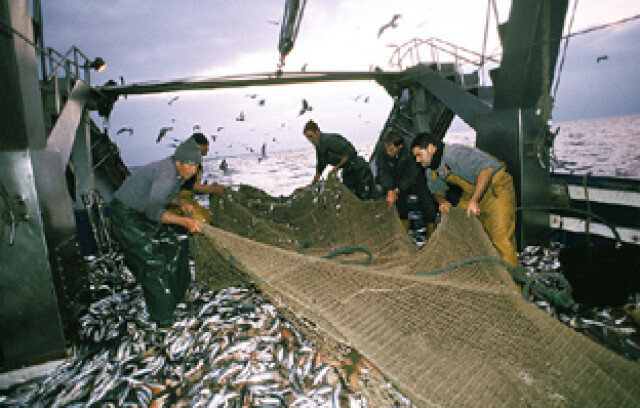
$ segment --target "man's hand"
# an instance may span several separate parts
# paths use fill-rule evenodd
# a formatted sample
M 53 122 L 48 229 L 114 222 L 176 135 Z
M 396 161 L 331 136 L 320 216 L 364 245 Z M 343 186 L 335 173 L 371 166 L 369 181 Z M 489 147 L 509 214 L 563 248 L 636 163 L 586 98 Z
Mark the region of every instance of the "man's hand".
M 194 218 L 184 218 L 183 225 L 190 233 L 200 233 L 202 232 L 202 228 L 204 224 L 199 220 Z
M 192 214 L 194 210 L 194 206 L 185 202 L 181 202 L 180 205 L 180 210 L 181 210 L 183 214 Z
M 320 173 L 316 173 L 313 179 L 309 185 L 306 187 L 310 187 L 314 185 L 320 179 L 321 175 Z
M 451 207 L 451 203 L 446 200 L 442 200 L 439 204 L 439 211 L 442 213 L 449 213 Z
M 479 215 L 481 211 L 480 210 L 478 202 L 474 200 L 471 200 L 468 205 L 467 208 L 467 217 L 470 217 L 470 215 Z
M 398 191 L 396 190 L 389 190 L 386 196 L 387 208 L 391 208 L 397 200 L 398 198 Z

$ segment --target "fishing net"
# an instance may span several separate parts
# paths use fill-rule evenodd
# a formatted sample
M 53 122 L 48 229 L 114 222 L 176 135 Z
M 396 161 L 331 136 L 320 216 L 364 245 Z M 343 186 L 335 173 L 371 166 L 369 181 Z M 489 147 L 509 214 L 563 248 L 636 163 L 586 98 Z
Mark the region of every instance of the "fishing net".
M 225 197 L 212 200 L 210 206 L 215 219 L 214 227 L 208 227 L 194 241 L 197 278 L 213 287 L 244 282 L 253 282 L 282 309 L 332 341 L 355 349 L 417 406 L 478 407 L 546 407 L 550 406 L 595 407 L 640 407 L 640 367 L 558 322 L 524 300 L 505 268 L 497 263 L 472 263 L 433 276 L 418 275 L 470 258 L 497 254 L 478 221 L 455 209 L 443 218 L 437 230 L 423 249 L 417 250 L 407 236 L 393 210 L 387 211 L 385 202 L 362 202 L 337 182 L 331 181 L 313 188 L 298 190 L 288 197 L 271 197 L 259 190 L 245 186 Z M 362 251 L 330 259 L 322 257 L 342 246 L 364 245 L 373 255 L 368 266 L 368 255 Z

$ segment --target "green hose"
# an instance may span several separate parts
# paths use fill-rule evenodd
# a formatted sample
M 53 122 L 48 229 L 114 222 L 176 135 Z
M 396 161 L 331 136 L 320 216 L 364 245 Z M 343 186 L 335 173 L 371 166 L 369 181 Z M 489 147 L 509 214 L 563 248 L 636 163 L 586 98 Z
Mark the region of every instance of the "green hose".
M 479 262 L 493 262 L 498 263 L 507 268 L 515 281 L 523 282 L 522 294 L 528 301 L 532 290 L 548 298 L 551 303 L 568 309 L 574 306 L 575 302 L 571 296 L 572 289 L 568 281 L 562 275 L 553 273 L 538 272 L 527 276 L 525 268 L 518 266 L 514 266 L 503 260 L 495 257 L 487 256 L 477 256 L 457 262 L 436 270 L 417 273 L 417 275 L 421 275 L 434 276 L 468 264 Z M 551 277 L 558 280 L 562 283 L 563 289 L 559 290 L 548 287 L 537 280 Z
M 371 251 L 367 247 L 354 245 L 352 246 L 345 246 L 338 248 L 323 256 L 321 258 L 330 259 L 342 255 L 346 255 L 351 254 L 357 251 L 361 251 L 366 253 L 368 255 L 368 259 L 364 261 L 340 261 L 340 263 L 345 264 L 360 264 L 365 266 L 370 265 L 373 257 Z M 312 245 L 311 241 L 308 237 L 304 237 L 300 242 L 297 253 L 304 254 L 304 250 Z
M 529 299 L 532 287 L 537 293 L 541 294 L 549 299 L 551 303 L 562 307 L 568 309 L 574 306 L 575 302 L 571 297 L 572 289 L 566 278 L 560 274 L 547 272 L 537 272 L 529 276 L 525 281 L 522 289 L 522 293 L 525 299 Z M 537 284 L 537 279 L 546 279 L 554 279 L 560 282 L 563 287 L 564 288 L 559 290 L 554 288 L 550 288 L 543 284 Z
M 372 254 L 370 250 L 366 247 L 362 246 L 345 246 L 334 250 L 328 254 L 321 257 L 327 259 L 331 259 L 337 256 L 351 254 L 357 251 L 361 251 L 367 253 L 368 259 L 364 261 L 340 261 L 340 263 L 345 264 L 353 264 L 370 265 L 372 258 Z

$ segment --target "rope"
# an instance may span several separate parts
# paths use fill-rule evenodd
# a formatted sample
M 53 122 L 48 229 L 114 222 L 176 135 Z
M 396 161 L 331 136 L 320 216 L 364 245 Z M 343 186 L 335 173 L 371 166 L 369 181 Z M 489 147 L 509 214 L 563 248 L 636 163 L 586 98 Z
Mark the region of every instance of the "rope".
M 558 273 L 546 272 L 538 272 L 531 275 L 525 279 L 522 289 L 522 293 L 526 300 L 530 298 L 532 288 L 536 292 L 548 298 L 552 303 L 567 309 L 572 307 L 575 303 L 571 296 L 572 290 L 570 284 L 564 276 Z M 561 289 L 550 288 L 542 284 L 537 284 L 537 280 L 541 279 L 553 279 L 559 282 L 563 288 Z
M 473 263 L 480 262 L 493 262 L 498 263 L 506 267 L 512 275 L 517 275 L 518 277 L 520 273 L 524 274 L 524 268 L 517 266 L 519 267 L 514 266 L 503 260 L 495 257 L 489 256 L 478 256 L 463 260 L 435 270 L 424 272 L 416 273 L 419 275 L 423 275 L 434 276 L 454 269 L 463 266 Z
M 566 208 L 553 206 L 537 205 L 538 206 L 533 206 L 517 207 L 517 210 L 522 211 L 549 211 L 566 212 L 593 218 L 609 227 L 613 233 L 614 237 L 616 241 L 616 246 L 621 245 L 621 238 L 616 228 L 617 227 L 602 217 L 592 212 L 573 208 Z
M 340 261 L 340 263 L 345 264 L 359 264 L 367 266 L 371 264 L 372 258 L 372 254 L 370 250 L 366 247 L 362 246 L 345 246 L 336 249 L 326 255 L 322 256 L 322 258 L 331 259 L 337 256 L 349 254 L 359 251 L 367 253 L 368 259 L 364 261 Z
M 236 273 L 240 276 L 245 275 L 249 276 L 254 282 L 263 282 L 265 281 L 261 278 L 245 270 L 243 271 L 239 270 L 234 263 L 234 258 L 235 258 L 233 254 L 228 248 L 222 247 L 221 248 L 228 253 L 229 257 L 229 266 L 232 272 Z
M 569 37 L 565 41 L 563 49 L 562 54 L 557 73 L 552 96 L 553 101 L 555 101 L 558 88 L 567 52 L 569 41 Z M 575 0 L 574 5 L 571 16 L 569 25 L 567 30 L 569 34 L 572 28 L 575 16 L 578 3 L 579 0 Z
M 321 257 L 327 259 L 331 259 L 338 256 L 351 254 L 357 251 L 365 252 L 368 256 L 368 259 L 363 261 L 340 261 L 341 264 L 359 264 L 367 266 L 370 265 L 373 257 L 372 252 L 368 248 L 364 246 L 353 245 L 351 246 L 346 246 L 340 247 Z M 300 254 L 304 254 L 304 249 L 305 249 L 311 246 L 311 242 L 309 238 L 305 238 L 301 241 L 297 252 Z
M 527 276 L 525 268 L 518 266 L 514 266 L 503 260 L 492 256 L 478 256 L 463 260 L 435 270 L 417 273 L 419 275 L 434 276 L 454 269 L 462 266 L 478 262 L 493 262 L 498 263 L 507 268 L 515 281 L 523 282 L 522 292 L 523 296 L 527 301 L 531 301 L 531 290 L 546 297 L 554 304 L 568 309 L 574 306 L 575 302 L 571 296 L 572 289 L 569 283 L 564 276 L 555 273 L 539 272 Z M 562 285 L 564 289 L 549 288 L 538 280 L 545 279 L 557 279 Z M 504 284 L 501 280 L 499 283 Z

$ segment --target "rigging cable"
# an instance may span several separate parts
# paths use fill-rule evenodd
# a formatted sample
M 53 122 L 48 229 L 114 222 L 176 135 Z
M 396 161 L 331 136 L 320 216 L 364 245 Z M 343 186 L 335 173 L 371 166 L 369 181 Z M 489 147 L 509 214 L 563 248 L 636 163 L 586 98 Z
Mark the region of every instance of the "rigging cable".
M 490 19 L 491 10 L 490 5 L 491 7 L 491 0 L 488 0 L 487 6 L 487 10 L 483 40 L 481 55 L 480 69 L 481 68 L 484 68 L 485 61 L 486 48 L 488 35 L 488 31 Z M 482 83 L 481 85 L 484 85 L 484 74 L 481 77 Z M 484 73 L 484 69 L 481 72 Z
M 544 44 L 542 43 L 566 39 L 604 29 L 632 21 L 640 19 L 640 14 L 629 16 L 612 22 L 590 27 L 579 31 L 562 36 L 553 38 L 535 43 L 530 46 Z M 499 52 L 498 53 L 490 55 L 490 57 L 496 57 L 503 53 Z M 524 49 L 524 47 L 522 48 L 515 49 L 516 51 Z
M 552 95 L 552 101 L 555 102 L 560 79 L 564 64 L 568 48 L 569 38 L 566 38 L 564 44 L 563 50 L 557 72 Z M 570 35 L 573 24 L 576 12 L 577 7 L 579 0 L 575 0 L 570 21 L 568 28 L 568 32 Z

